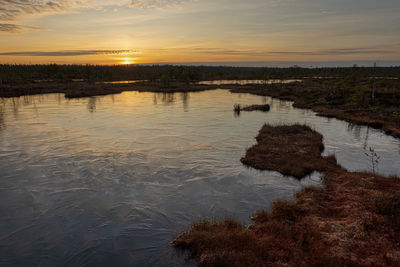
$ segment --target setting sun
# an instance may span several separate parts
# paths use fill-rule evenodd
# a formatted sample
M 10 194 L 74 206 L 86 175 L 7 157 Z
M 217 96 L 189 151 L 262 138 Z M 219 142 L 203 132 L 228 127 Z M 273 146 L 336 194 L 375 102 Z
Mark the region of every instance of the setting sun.
M 0 266 L 115 266 L 271 266 L 400 266 L 400 0 L 39 0 L 0 0 Z
M 121 63 L 123 65 L 129 65 L 134 63 L 134 61 L 133 60 L 129 58 L 125 58 Z

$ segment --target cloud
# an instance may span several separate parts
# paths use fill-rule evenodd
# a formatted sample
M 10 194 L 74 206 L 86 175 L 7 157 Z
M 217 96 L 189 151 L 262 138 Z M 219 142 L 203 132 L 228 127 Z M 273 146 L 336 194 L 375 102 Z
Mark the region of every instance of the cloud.
M 131 8 L 165 8 L 183 4 L 183 3 L 198 0 L 118 0 L 114 1 L 100 0 L 88 0 L 84 1 L 78 0 L 0 0 L 0 21 L 10 21 L 15 20 L 18 16 L 51 13 L 57 13 L 66 12 L 82 8 L 101 9 L 107 6 L 128 6 Z
M 345 48 L 329 49 L 310 51 L 279 51 L 269 52 L 269 54 L 278 55 L 344 55 L 367 54 L 384 54 L 393 53 L 394 51 L 394 47 L 399 45 L 395 45 L 393 46 L 386 46 L 381 48 L 371 47 L 363 47 Z
M 380 48 L 370 47 L 358 47 L 346 48 L 330 49 L 301 51 L 274 51 L 250 49 L 232 49 L 210 48 L 195 47 L 189 48 L 180 48 L 162 49 L 148 50 L 153 54 L 170 52 L 174 54 L 204 54 L 222 56 L 251 56 L 249 57 L 257 56 L 257 57 L 278 55 L 309 56 L 339 55 L 374 54 L 389 54 L 399 48 L 400 44 L 392 44 L 394 45 L 384 46 Z M 135 50 L 64 50 L 60 51 L 26 51 L 4 52 L 0 52 L 0 56 L 26 56 L 41 57 L 39 56 L 56 57 L 83 56 L 92 55 L 120 55 L 127 56 L 139 54 L 139 51 Z M 7 24 L 0 24 L 0 30 L 11 32 L 21 30 L 18 28 L 14 29 L 13 25 L 1 26 Z M 23 31 L 25 26 L 21 26 Z
M 15 33 L 22 33 L 27 31 L 28 30 L 41 30 L 42 28 L 27 26 L 20 25 L 7 23 L 0 23 L 0 32 Z
M 154 51 L 154 53 L 160 52 L 169 53 L 167 52 L 189 54 L 193 53 L 206 55 L 219 56 L 237 56 L 256 57 L 284 55 L 299 56 L 326 56 L 331 55 L 335 56 L 344 55 L 354 55 L 361 54 L 365 55 L 382 54 L 390 54 L 395 52 L 399 50 L 400 44 L 393 44 L 377 47 L 360 47 L 338 48 L 326 49 L 287 51 L 283 50 L 277 51 L 264 50 L 250 49 L 233 49 L 211 48 L 194 47 L 190 48 L 182 48 L 160 49 Z
M 0 56 L 49 56 L 53 57 L 64 56 L 73 56 L 96 55 L 132 55 L 138 53 L 134 50 L 69 50 L 67 51 L 29 51 L 7 52 L 0 52 Z
M 161 9 L 170 7 L 182 4 L 186 2 L 185 0 L 131 0 L 129 6 L 129 7 L 134 8 L 148 9 L 153 8 Z M 191 1 L 193 0 L 188 0 Z
M 72 9 L 88 7 L 93 7 L 96 0 L 82 1 L 54 0 L 49 1 L 43 0 L 0 0 L 0 21 L 11 21 L 16 19 L 17 17 L 25 15 L 30 15 L 48 13 L 58 13 L 67 11 Z
M 124 6 L 132 8 L 147 9 L 155 8 L 160 9 L 176 6 L 191 1 L 199 1 L 197 0 L 117 0 L 113 1 L 107 0 L 88 0 L 84 1 L 78 0 L 0 0 L 0 22 L 3 22 L 0 27 L 0 32 L 17 33 L 21 33 L 31 29 L 39 29 L 34 27 L 23 26 L 11 23 L 21 17 L 32 15 L 64 13 L 67 12 L 74 12 L 83 8 L 101 10 L 108 6 Z M 114 12 L 118 9 L 113 8 Z

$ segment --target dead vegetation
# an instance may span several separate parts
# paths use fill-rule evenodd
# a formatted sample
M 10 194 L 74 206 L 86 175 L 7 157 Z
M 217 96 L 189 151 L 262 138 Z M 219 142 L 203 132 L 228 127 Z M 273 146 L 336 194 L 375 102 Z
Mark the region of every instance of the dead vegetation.
M 215 86 L 209 85 L 193 84 L 189 84 L 178 82 L 172 82 L 165 86 L 159 83 L 142 81 L 142 82 L 131 83 L 127 84 L 123 83 L 119 84 L 103 83 L 73 82 L 67 83 L 47 82 L 35 83 L 27 85 L 23 84 L 19 85 L 5 86 L 7 85 L 0 86 L 0 97 L 17 97 L 25 95 L 45 94 L 54 93 L 64 93 L 66 98 L 74 98 L 96 96 L 102 95 L 117 94 L 126 91 L 153 92 L 163 92 L 167 93 L 180 92 L 195 92 L 215 89 Z
M 265 112 L 270 110 L 270 105 L 266 104 L 257 104 L 246 106 L 242 106 L 239 104 L 235 104 L 234 106 L 234 110 L 235 112 L 246 111 L 263 111 Z
M 322 135 L 312 130 L 308 127 L 303 125 L 283 126 L 274 127 L 269 125 L 264 125 L 256 138 L 257 144 L 247 150 L 246 155 L 240 160 L 244 164 L 262 170 L 266 170 L 277 171 L 283 174 L 301 178 L 315 171 L 321 171 L 331 165 L 336 166 L 336 161 L 332 158 L 329 160 L 320 156 L 324 149 Z
M 400 112 L 399 108 L 400 94 L 400 80 L 376 80 L 375 97 L 373 101 L 371 97 L 371 79 L 365 79 L 353 77 L 348 77 L 339 79 L 305 79 L 301 82 L 255 85 L 251 88 L 239 87 L 230 88 L 232 93 L 247 93 L 264 96 L 268 96 L 284 100 L 294 101 L 293 107 L 311 109 L 321 116 L 338 118 L 352 123 L 371 126 L 371 127 L 384 130 L 386 133 L 396 137 L 400 137 Z
M 376 81 L 375 101 L 371 101 L 371 79 L 348 77 L 346 78 L 320 79 L 303 78 L 302 82 L 262 84 L 248 84 L 242 85 L 238 84 L 210 85 L 172 80 L 164 81 L 141 81 L 130 84 L 108 84 L 100 82 L 88 81 L 73 82 L 69 81 L 60 82 L 54 81 L 46 81 L 31 83 L 0 84 L 0 97 L 15 97 L 26 95 L 56 93 L 64 93 L 67 98 L 85 97 L 120 93 L 126 91 L 167 92 L 190 92 L 217 89 L 228 89 L 233 93 L 248 93 L 293 101 L 295 107 L 313 109 L 319 116 L 333 117 L 357 124 L 366 125 L 383 130 L 388 134 L 400 138 L 400 112 L 398 104 L 400 100 L 400 80 L 394 79 L 384 79 Z M 249 107 L 247 111 L 256 110 L 267 111 L 267 107 Z M 237 108 L 235 113 L 240 113 Z
M 309 128 L 301 125 L 273 127 L 265 124 L 257 137 L 257 145 L 249 149 L 244 160 L 248 165 L 263 169 L 275 170 L 291 175 L 295 174 L 299 177 L 315 170 L 324 172 L 324 188 L 314 186 L 305 188 L 296 194 L 296 201 L 275 201 L 270 211 L 259 211 L 253 218 L 254 223 L 248 228 L 231 219 L 218 222 L 202 221 L 193 225 L 189 231 L 178 236 L 173 242 L 175 247 L 189 250 L 189 258 L 196 258 L 200 266 L 400 266 L 400 182 L 398 178 L 376 177 L 370 173 L 356 173 L 348 172 L 337 165 L 334 156 L 322 157 L 322 136 Z M 263 161 L 272 161 L 272 163 L 263 163 Z M 285 164 L 284 168 L 279 164 Z

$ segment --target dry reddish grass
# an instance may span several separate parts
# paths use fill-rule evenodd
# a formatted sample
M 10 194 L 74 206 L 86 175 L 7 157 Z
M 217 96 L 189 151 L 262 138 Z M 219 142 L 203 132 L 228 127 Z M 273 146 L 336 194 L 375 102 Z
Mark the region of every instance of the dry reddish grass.
M 321 171 L 331 166 L 336 167 L 336 161 L 333 157 L 329 160 L 321 157 L 321 152 L 325 149 L 322 142 L 323 138 L 322 135 L 312 130 L 308 127 L 303 125 L 283 126 L 276 126 L 264 125 L 256 138 L 257 144 L 247 150 L 246 155 L 240 160 L 244 164 L 253 167 L 257 169 L 266 170 L 278 171 L 283 174 L 301 178 L 311 173 L 316 170 Z
M 64 93 L 66 98 L 75 98 L 122 93 L 124 91 L 158 92 L 164 92 L 168 93 L 177 92 L 192 92 L 216 89 L 216 87 L 223 89 L 228 89 L 233 93 L 249 93 L 258 95 L 275 97 L 284 100 L 289 100 L 294 101 L 294 106 L 300 108 L 308 108 L 313 110 L 322 116 L 333 117 L 351 122 L 357 124 L 368 125 L 375 128 L 384 130 L 386 133 L 396 137 L 400 137 L 400 123 L 398 118 L 393 116 L 393 112 L 400 112 L 397 103 L 399 98 L 398 87 L 395 91 L 398 93 L 393 93 L 393 88 L 378 87 L 376 94 L 380 104 L 371 110 L 360 107 L 348 107 L 346 102 L 333 105 L 319 101 L 327 96 L 332 88 L 334 81 L 330 79 L 326 80 L 320 79 L 316 80 L 306 79 L 302 82 L 298 82 L 286 84 L 256 84 L 240 85 L 236 84 L 215 86 L 214 85 L 189 84 L 178 82 L 172 82 L 167 86 L 154 82 L 141 82 L 130 84 L 102 84 L 82 82 L 67 83 L 47 82 L 22 85 L 0 85 L 0 97 L 16 97 L 24 95 L 44 94 L 53 93 Z M 256 110 L 268 111 L 267 106 L 246 110 L 249 111 Z
M 374 118 L 370 113 L 372 112 L 360 111 L 345 111 L 345 110 L 329 108 L 320 106 L 312 109 L 318 114 L 316 115 L 326 117 L 336 118 L 360 125 L 367 125 L 373 128 L 380 129 L 384 130 L 387 134 L 400 138 L 400 126 L 398 123 L 394 122 L 392 117 L 388 116 L 386 120 L 379 118 Z
M 256 104 L 254 105 L 246 106 L 241 108 L 242 111 L 257 111 L 255 110 L 262 111 L 269 111 L 270 109 L 270 105 L 266 104 L 262 104 L 258 105 Z
M 233 93 L 247 93 L 264 96 L 269 96 L 284 100 L 294 101 L 294 107 L 311 109 L 316 112 L 321 116 L 332 117 L 357 124 L 366 125 L 385 131 L 386 133 L 395 137 L 400 137 L 400 124 L 393 114 L 394 111 L 399 112 L 398 100 L 400 96 L 399 84 L 395 84 L 391 89 L 389 85 L 376 88 L 377 97 L 373 106 L 367 107 L 363 107 L 353 103 L 349 103 L 350 99 L 341 99 L 338 103 L 325 101 L 325 98 L 331 93 L 335 80 L 325 80 L 321 79 L 317 80 L 310 79 L 306 79 L 300 82 L 285 84 L 277 84 L 255 85 L 251 88 L 247 87 L 232 87 L 230 91 Z M 365 86 L 362 81 L 356 86 L 356 88 Z
M 215 89 L 215 86 L 211 85 L 189 84 L 175 82 L 166 87 L 158 83 L 152 82 L 140 82 L 128 84 L 110 84 L 98 83 L 76 82 L 70 83 L 44 82 L 42 83 L 35 83 L 24 85 L 18 85 L 10 86 L 0 85 L 0 97 L 17 97 L 25 95 L 45 94 L 54 93 L 64 93 L 66 98 L 74 98 L 95 96 L 113 94 L 117 94 L 126 91 L 155 92 L 163 92 L 167 93 L 180 92 L 195 92 Z
M 275 201 L 270 212 L 260 211 L 253 217 L 254 223 L 248 229 L 233 220 L 229 219 L 219 222 L 204 221 L 194 224 L 189 231 L 178 236 L 173 242 L 175 247 L 189 250 L 189 257 L 196 258 L 201 266 L 400 266 L 400 180 L 396 178 L 375 177 L 369 173 L 354 173 L 348 172 L 337 165 L 333 157 L 325 158 L 321 157 L 322 139 L 319 134 L 305 126 L 298 125 L 273 127 L 265 125 L 257 138 L 258 151 L 251 148 L 253 152 L 272 156 L 278 159 L 272 164 L 256 166 L 280 169 L 279 163 L 289 159 L 301 162 L 293 165 L 295 170 L 283 169 L 289 173 L 304 173 L 318 165 L 311 165 L 304 169 L 300 166 L 308 161 L 322 163 L 318 170 L 324 172 L 325 188 L 315 187 L 308 187 L 297 193 L 297 201 Z M 289 152 L 278 140 L 292 140 L 292 147 Z M 258 160 L 268 160 L 268 157 L 257 157 L 256 164 L 261 164 Z M 307 157 L 307 160 L 299 160 L 297 157 Z M 304 138 L 311 138 L 313 141 L 305 141 Z M 288 152 L 296 154 L 289 157 Z

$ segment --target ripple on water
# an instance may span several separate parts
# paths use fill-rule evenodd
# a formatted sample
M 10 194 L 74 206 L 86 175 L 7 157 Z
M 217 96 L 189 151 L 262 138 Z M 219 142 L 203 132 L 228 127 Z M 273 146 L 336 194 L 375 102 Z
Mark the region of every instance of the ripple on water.
M 400 142 L 374 129 L 351 125 L 343 121 L 318 117 L 313 112 L 293 108 L 291 102 L 244 94 L 232 94 L 223 90 L 171 95 L 131 92 L 108 96 L 67 100 L 57 94 L 3 100 L 0 133 L 0 265 L 80 266 L 121 266 L 132 265 L 177 266 L 185 264 L 184 257 L 170 246 L 170 241 L 177 233 L 188 228 L 191 223 L 204 217 L 213 218 L 233 217 L 248 224 L 249 218 L 257 209 L 268 208 L 274 199 L 293 199 L 295 193 L 303 186 L 320 183 L 321 174 L 316 173 L 300 181 L 274 172 L 263 172 L 242 166 L 240 160 L 247 148 L 253 145 L 258 131 L 264 123 L 306 123 L 324 135 L 325 154 L 335 153 L 340 163 L 351 171 L 369 169 L 364 150 L 371 146 L 380 154 L 379 172 L 388 175 L 400 174 Z M 235 117 L 232 105 L 236 103 L 243 105 L 268 103 L 272 106 L 270 112 L 248 112 Z

